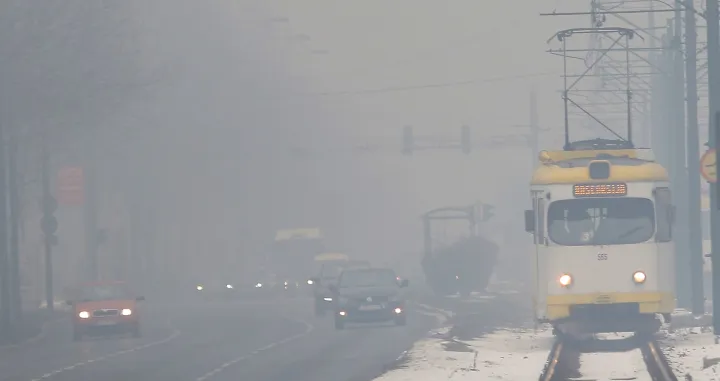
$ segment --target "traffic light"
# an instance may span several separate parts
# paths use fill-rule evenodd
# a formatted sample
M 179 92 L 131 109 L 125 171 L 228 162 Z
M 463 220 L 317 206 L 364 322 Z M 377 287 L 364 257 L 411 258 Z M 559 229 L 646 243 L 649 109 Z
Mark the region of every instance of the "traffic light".
M 470 130 L 469 126 L 462 126 L 461 129 L 461 146 L 463 153 L 468 154 L 472 153 L 471 152 L 471 143 Z
M 485 222 L 491 219 L 494 215 L 494 211 L 495 207 L 492 205 L 478 202 L 478 203 L 474 205 L 471 215 L 472 217 L 472 222 L 475 223 Z
M 494 216 L 494 206 L 487 204 L 483 204 L 482 207 L 482 221 L 487 221 Z
M 412 155 L 414 148 L 414 143 L 413 128 L 410 126 L 404 126 L 403 129 L 403 146 L 402 153 L 405 155 Z
M 58 207 L 57 202 L 52 196 L 48 195 L 43 198 L 42 203 L 43 215 L 41 219 L 41 226 L 42 230 L 46 237 L 46 238 L 51 245 L 56 244 L 58 240 L 55 234 L 58 228 L 58 222 L 54 214 Z

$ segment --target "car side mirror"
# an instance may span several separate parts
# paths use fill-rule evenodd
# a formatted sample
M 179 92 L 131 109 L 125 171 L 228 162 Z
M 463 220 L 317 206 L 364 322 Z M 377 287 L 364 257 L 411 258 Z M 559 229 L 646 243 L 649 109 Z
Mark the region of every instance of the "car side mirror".
M 68 300 L 64 302 L 66 303 L 65 304 L 69 306 L 73 306 L 74 303 L 72 301 Z
M 145 301 L 145 297 L 143 296 L 138 296 L 137 298 L 136 296 L 136 301 Z
M 334 293 L 338 291 L 337 285 L 333 284 L 329 284 L 328 287 L 329 290 Z
M 407 279 L 402 279 L 400 283 L 400 287 L 408 287 L 409 285 L 409 280 Z
M 534 232 L 535 230 L 535 215 L 534 210 L 525 210 L 524 214 L 525 222 L 525 231 L 528 232 Z

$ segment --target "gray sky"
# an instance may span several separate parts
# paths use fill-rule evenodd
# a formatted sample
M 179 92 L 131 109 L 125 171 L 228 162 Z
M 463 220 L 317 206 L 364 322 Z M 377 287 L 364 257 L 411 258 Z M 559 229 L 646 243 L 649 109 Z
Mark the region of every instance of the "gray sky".
M 94 3 L 72 0 L 54 7 L 16 0 L 7 9 L 3 33 L 5 96 L 3 120 L 24 130 L 49 126 L 57 133 L 58 161 L 80 156 L 87 141 L 99 140 L 97 161 L 104 169 L 104 187 L 120 192 L 139 210 L 156 210 L 161 239 L 156 250 L 173 253 L 172 267 L 186 271 L 199 263 L 223 266 L 220 259 L 263 250 L 276 228 L 315 224 L 326 228 L 332 250 L 344 250 L 380 260 L 419 250 L 422 238 L 419 214 L 432 208 L 480 201 L 496 205 L 497 218 L 487 228 L 489 235 L 523 237 L 521 213 L 526 204 L 531 150 L 517 145 L 476 150 L 470 157 L 457 152 L 419 152 L 412 158 L 400 156 L 402 125 L 414 125 L 416 135 L 437 135 L 458 140 L 462 124 L 471 126 L 475 143 L 486 143 L 490 137 L 523 134 L 529 121 L 529 93 L 537 91 L 540 124 L 549 130 L 542 135 L 541 148 L 559 148 L 562 142 L 561 59 L 547 54 L 546 40 L 559 29 L 588 26 L 590 17 L 539 17 L 541 12 L 589 9 L 589 3 L 567 0 L 482 2 L 466 0 L 444 2 L 421 0 L 342 2 L 326 0 L 241 1 L 141 0 Z M 352 149 L 356 144 L 374 143 L 379 151 L 371 154 Z M 81 252 L 81 240 L 63 250 Z

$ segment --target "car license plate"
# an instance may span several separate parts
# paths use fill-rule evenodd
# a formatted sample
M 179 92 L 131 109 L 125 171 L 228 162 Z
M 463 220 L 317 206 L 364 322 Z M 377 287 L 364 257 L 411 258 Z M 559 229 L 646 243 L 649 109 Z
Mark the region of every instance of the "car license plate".
M 374 311 L 382 309 L 382 306 L 380 305 L 364 305 L 360 306 L 359 310 L 364 311 Z
M 109 326 L 116 325 L 116 322 L 114 321 L 100 321 L 96 323 L 96 325 L 101 326 Z

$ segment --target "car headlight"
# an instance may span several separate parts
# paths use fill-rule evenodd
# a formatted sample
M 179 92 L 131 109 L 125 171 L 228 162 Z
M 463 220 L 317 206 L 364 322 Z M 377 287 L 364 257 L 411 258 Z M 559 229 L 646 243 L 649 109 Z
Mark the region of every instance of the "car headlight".
M 126 308 L 121 310 L 121 315 L 124 316 L 128 316 L 132 315 L 132 310 Z
M 313 280 L 307 280 L 307 284 L 309 285 L 313 285 L 314 284 Z
M 255 288 L 261 288 L 263 285 L 261 283 L 257 283 L 255 286 Z
M 77 315 L 82 319 L 88 319 L 90 316 L 89 312 L 87 311 L 82 311 Z
M 645 282 L 646 280 L 646 275 L 644 272 L 640 271 L 636 271 L 633 275 L 633 281 L 637 284 L 641 284 Z
M 568 274 L 562 274 L 558 279 L 559 284 L 564 287 L 569 287 L 572 283 L 573 282 L 573 278 Z
M 195 288 L 199 291 L 202 291 L 204 289 L 203 286 L 199 285 Z
M 228 289 L 233 289 L 233 286 L 231 284 L 227 284 L 226 287 Z
M 324 297 L 323 300 L 328 302 L 332 302 L 333 301 L 332 297 Z

